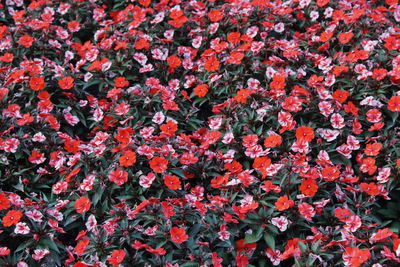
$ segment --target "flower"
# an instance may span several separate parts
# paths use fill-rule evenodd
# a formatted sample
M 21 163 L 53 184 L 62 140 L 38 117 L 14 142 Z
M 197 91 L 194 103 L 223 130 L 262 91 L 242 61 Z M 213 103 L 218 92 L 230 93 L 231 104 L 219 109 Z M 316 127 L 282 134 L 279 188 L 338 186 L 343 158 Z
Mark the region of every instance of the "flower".
M 91 202 L 90 202 L 89 198 L 85 197 L 86 196 L 81 196 L 80 198 L 75 201 L 74 207 L 76 211 L 76 212 L 81 214 L 89 210 L 91 206 Z
M 350 247 L 346 247 L 345 251 L 342 256 L 344 265 L 346 266 L 357 267 L 361 265 L 371 257 L 370 251 L 367 249 L 362 249 Z
M 310 178 L 308 178 L 302 182 L 300 186 L 300 190 L 303 195 L 310 196 L 314 196 L 318 190 L 318 186 L 315 180 Z
M 281 145 L 282 143 L 282 137 L 280 135 L 276 134 L 272 134 L 265 138 L 264 142 L 264 146 L 268 148 L 270 148 Z
M 19 44 L 27 48 L 31 47 L 34 41 L 34 38 L 28 35 L 23 35 L 25 36 L 20 37 L 18 41 L 18 45 Z
M 4 210 L 10 208 L 10 203 L 9 199 L 4 195 L 6 194 L 0 193 L 0 210 Z
M 184 242 L 188 239 L 188 235 L 186 233 L 185 229 L 177 227 L 172 227 L 170 230 L 171 240 L 175 243 L 180 244 Z
M 304 126 L 301 126 L 296 129 L 296 136 L 297 140 L 302 141 L 311 142 L 314 138 L 315 137 L 314 133 L 313 128 Z
M 162 157 L 156 156 L 149 162 L 152 170 L 157 173 L 163 173 L 168 167 L 168 160 Z
M 23 213 L 19 210 L 9 210 L 5 216 L 3 217 L 2 222 L 4 226 L 5 227 L 9 227 L 13 225 L 15 225 L 19 222 L 23 215 Z
M 5 256 L 9 255 L 10 253 L 10 249 L 7 247 L 0 247 L 0 256 L 4 257 Z
M 339 42 L 343 44 L 345 44 L 349 42 L 350 42 L 350 41 L 354 35 L 352 32 L 343 32 L 345 33 L 340 33 L 339 36 Z
M 72 88 L 74 85 L 74 79 L 72 77 L 68 76 L 64 78 L 63 78 L 59 80 L 58 79 L 58 84 L 60 88 L 64 90 L 68 90 Z
M 31 89 L 36 91 L 43 90 L 45 86 L 45 82 L 43 77 L 32 77 L 29 82 Z
M 119 162 L 120 166 L 125 167 L 129 167 L 136 163 L 136 153 L 132 151 L 128 151 L 123 154 L 123 155 L 119 157 Z
M 295 205 L 293 200 L 289 200 L 287 195 L 285 195 L 280 197 L 279 197 L 275 203 L 275 206 L 278 211 L 282 211 L 287 209 Z
M 206 84 L 200 84 L 202 85 L 197 85 L 194 89 L 193 91 L 195 95 L 199 97 L 203 97 L 207 94 L 208 90 L 208 85 Z
M 122 249 L 118 250 L 114 250 L 107 258 L 108 263 L 113 266 L 118 266 L 124 259 L 126 255 L 126 252 Z
M 123 170 L 118 168 L 119 169 L 113 170 L 109 173 L 108 179 L 116 184 L 120 186 L 127 182 L 128 180 L 128 172 L 124 171 Z
M 393 96 L 389 99 L 387 108 L 391 111 L 396 112 L 400 112 L 400 96 Z
M 169 189 L 173 190 L 180 189 L 181 187 L 181 183 L 178 177 L 173 175 L 172 176 L 168 175 L 164 176 L 164 183 Z

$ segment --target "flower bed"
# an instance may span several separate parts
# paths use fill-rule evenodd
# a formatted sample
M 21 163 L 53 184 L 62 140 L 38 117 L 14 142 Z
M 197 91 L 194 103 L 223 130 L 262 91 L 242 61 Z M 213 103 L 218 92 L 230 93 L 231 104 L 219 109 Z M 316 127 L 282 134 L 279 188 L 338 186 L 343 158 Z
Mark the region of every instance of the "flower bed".
M 397 0 L 371 1 L 288 0 L 218 1 L 144 0 L 132 1 L 72 0 L 62 1 L 40 0 L 35 1 L 7 0 L 0 4 L 0 263 L 4 266 L 273 266 L 397 266 L 400 262 L 399 216 L 400 113 L 400 6 Z

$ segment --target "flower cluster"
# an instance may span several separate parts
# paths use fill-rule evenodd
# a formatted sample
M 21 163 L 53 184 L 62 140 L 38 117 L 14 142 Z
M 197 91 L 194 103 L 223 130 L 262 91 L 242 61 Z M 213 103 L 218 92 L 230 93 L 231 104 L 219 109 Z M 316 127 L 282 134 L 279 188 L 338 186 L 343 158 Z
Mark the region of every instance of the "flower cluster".
M 400 264 L 400 198 L 398 194 L 400 165 L 400 5 L 397 0 L 245 0 L 205 1 L 163 0 L 114 1 L 102 0 L 31 1 L 7 0 L 0 4 L 0 266 L 164 266 L 168 267 L 201 266 L 396 266 Z

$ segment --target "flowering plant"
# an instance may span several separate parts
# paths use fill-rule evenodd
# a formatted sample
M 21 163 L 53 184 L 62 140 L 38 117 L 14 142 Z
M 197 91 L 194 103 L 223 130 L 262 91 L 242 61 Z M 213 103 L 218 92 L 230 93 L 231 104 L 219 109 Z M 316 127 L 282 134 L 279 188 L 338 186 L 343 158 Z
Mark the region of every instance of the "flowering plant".
M 0 265 L 5 266 L 260 266 L 393 266 L 400 263 L 399 214 L 400 123 L 398 119 L 400 110 L 400 6 L 397 0 L 376 1 L 356 0 L 251 0 L 201 1 L 159 0 L 118 1 L 98 0 L 34 1 L 8 0 L 0 4 L 0 220 Z

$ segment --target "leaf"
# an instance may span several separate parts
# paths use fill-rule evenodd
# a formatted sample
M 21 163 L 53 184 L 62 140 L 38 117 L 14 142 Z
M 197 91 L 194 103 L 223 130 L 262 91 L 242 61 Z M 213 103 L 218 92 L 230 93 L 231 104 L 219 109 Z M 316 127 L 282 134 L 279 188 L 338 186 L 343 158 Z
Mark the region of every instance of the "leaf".
M 262 238 L 262 234 L 264 230 L 264 228 L 260 227 L 257 231 L 252 233 L 253 234 L 246 234 L 245 239 L 245 243 L 243 244 L 255 243 L 261 239 Z
M 43 239 L 39 242 L 46 247 L 51 249 L 59 253 L 60 253 L 60 252 L 57 246 L 53 240 L 49 239 L 45 238 L 47 239 Z
M 20 244 L 15 251 L 15 253 L 16 253 L 23 250 L 28 247 L 32 244 L 33 244 L 34 241 L 32 240 L 30 240 L 26 242 Z
M 264 239 L 266 243 L 271 249 L 275 250 L 275 240 L 273 236 L 268 233 L 264 233 Z

